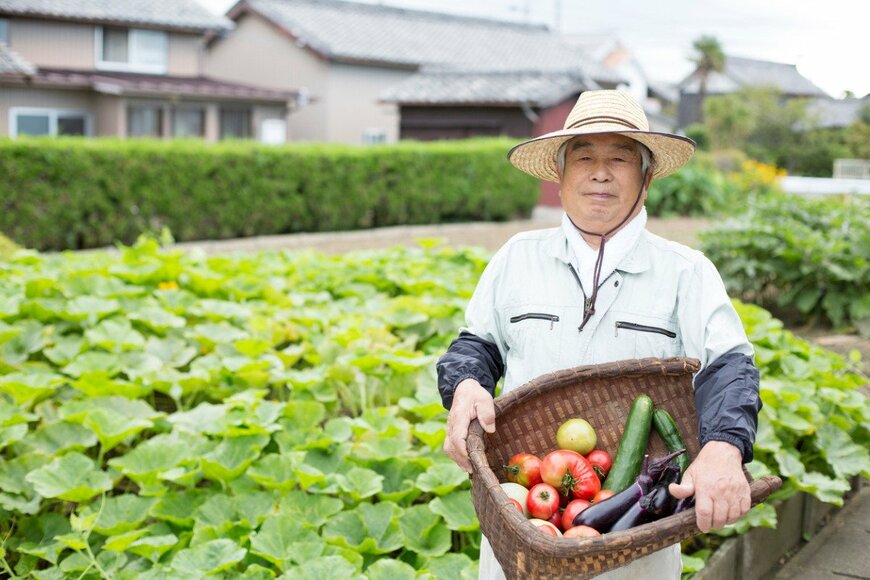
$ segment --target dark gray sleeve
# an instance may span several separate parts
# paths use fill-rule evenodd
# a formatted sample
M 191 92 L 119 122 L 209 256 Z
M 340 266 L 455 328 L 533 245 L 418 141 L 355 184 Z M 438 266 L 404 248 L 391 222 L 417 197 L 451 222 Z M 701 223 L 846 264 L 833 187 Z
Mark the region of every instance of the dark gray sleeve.
M 452 342 L 447 351 L 437 362 L 438 387 L 444 408 L 450 409 L 456 387 L 460 382 L 468 378 L 472 378 L 478 381 L 490 394 L 494 396 L 496 384 L 504 372 L 504 365 L 498 349 L 496 345 L 468 332 L 461 332 L 459 336 Z
M 695 377 L 695 399 L 699 423 L 699 441 L 701 446 L 712 440 L 724 441 L 733 444 L 741 450 L 744 464 L 750 462 L 753 457 L 753 446 L 757 429 L 758 413 L 763 405 L 759 395 L 759 374 L 751 357 L 741 353 L 732 351 L 721 356 L 715 360 Z

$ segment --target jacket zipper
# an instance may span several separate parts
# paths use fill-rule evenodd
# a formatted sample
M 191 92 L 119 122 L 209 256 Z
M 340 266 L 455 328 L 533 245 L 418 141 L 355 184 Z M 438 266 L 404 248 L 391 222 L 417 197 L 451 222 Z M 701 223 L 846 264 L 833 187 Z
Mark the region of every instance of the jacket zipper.
M 586 296 L 583 286 L 578 274 L 573 265 L 569 263 L 568 265 L 574 277 L 577 282 L 582 294 L 584 298 L 584 315 L 592 305 L 591 302 L 591 298 Z M 616 269 L 605 278 L 605 280 L 599 283 L 599 287 L 603 286 L 616 271 Z M 582 328 L 578 327 L 578 331 L 582 331 Z
M 662 334 L 671 338 L 676 338 L 676 333 L 672 331 L 663 328 L 622 321 L 615 321 L 615 329 L 614 336 L 618 336 L 618 329 L 622 328 L 630 330 Z
M 520 315 L 514 316 L 510 318 L 510 323 L 516 323 L 528 319 L 533 319 L 550 320 L 550 326 L 551 331 L 554 327 L 554 323 L 559 321 L 559 316 L 555 315 L 548 314 L 542 313 L 528 313 Z

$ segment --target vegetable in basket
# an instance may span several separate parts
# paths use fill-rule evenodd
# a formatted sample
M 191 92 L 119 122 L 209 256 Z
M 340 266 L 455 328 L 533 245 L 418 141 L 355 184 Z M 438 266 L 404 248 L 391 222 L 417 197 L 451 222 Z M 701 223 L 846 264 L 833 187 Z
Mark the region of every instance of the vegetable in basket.
M 624 513 L 607 532 L 613 532 L 627 530 L 641 524 L 656 520 L 670 514 L 668 510 L 673 508 L 676 503 L 669 493 L 667 486 L 677 481 L 681 472 L 677 465 L 668 465 L 659 480 L 649 492 L 645 494 Z
M 630 408 L 623 433 L 610 471 L 602 487 L 618 493 L 631 486 L 640 472 L 648 441 L 652 420 L 654 408 L 652 399 L 648 395 L 642 394 L 634 399 Z
M 630 508 L 639 501 L 642 496 L 649 492 L 658 481 L 672 459 L 682 454 L 686 450 L 680 450 L 651 461 L 645 456 L 643 461 L 644 465 L 640 475 L 636 479 L 634 484 L 621 492 L 582 511 L 574 518 L 573 526 L 586 525 L 601 531 L 606 531 Z

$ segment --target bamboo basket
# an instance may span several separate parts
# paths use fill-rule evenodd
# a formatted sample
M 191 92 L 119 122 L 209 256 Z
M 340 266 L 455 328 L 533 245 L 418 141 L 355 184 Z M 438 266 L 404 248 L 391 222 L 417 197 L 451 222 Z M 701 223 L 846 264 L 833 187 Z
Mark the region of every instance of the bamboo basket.
M 636 395 L 644 393 L 650 396 L 656 406 L 666 409 L 678 424 L 692 460 L 699 451 L 697 418 L 694 402 L 692 375 L 700 366 L 696 359 L 677 358 L 665 359 L 647 358 L 573 368 L 543 375 L 495 400 L 496 433 L 485 433 L 477 421 L 473 422 L 466 442 L 472 467 L 472 498 L 481 526 L 507 578 L 590 578 L 698 534 L 694 508 L 629 530 L 584 538 L 556 538 L 543 534 L 527 522 L 511 503 L 499 485 L 506 480 L 503 467 L 515 453 L 526 452 L 542 457 L 556 448 L 555 434 L 560 423 L 571 417 L 583 417 L 593 425 L 598 435 L 598 447 L 615 454 L 630 406 Z M 752 481 L 748 474 L 753 506 L 781 486 L 780 478 L 768 476 Z M 663 442 L 652 430 L 647 450 L 651 457 L 667 453 Z

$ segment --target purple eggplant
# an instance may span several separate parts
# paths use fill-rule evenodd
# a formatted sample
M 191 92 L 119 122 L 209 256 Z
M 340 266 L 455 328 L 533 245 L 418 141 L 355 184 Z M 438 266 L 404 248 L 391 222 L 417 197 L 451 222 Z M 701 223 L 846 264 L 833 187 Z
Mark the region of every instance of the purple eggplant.
M 641 497 L 638 502 L 641 508 L 651 515 L 651 519 L 657 519 L 673 514 L 677 500 L 670 494 L 669 487 L 670 483 L 675 483 L 679 480 L 681 469 L 679 465 L 675 464 L 669 464 L 665 471 L 650 492 Z
M 645 456 L 641 472 L 634 484 L 621 492 L 607 499 L 592 505 L 581 512 L 574 518 L 573 526 L 584 525 L 592 527 L 602 533 L 618 520 L 652 488 L 666 470 L 672 459 L 680 455 L 686 450 L 679 450 L 650 462 L 649 457 Z
M 673 513 L 679 513 L 694 507 L 695 500 L 694 495 L 687 497 L 679 500 L 676 505 Z
M 615 532 L 629 529 L 649 521 L 649 513 L 641 506 L 638 500 L 626 510 L 607 532 Z

